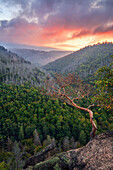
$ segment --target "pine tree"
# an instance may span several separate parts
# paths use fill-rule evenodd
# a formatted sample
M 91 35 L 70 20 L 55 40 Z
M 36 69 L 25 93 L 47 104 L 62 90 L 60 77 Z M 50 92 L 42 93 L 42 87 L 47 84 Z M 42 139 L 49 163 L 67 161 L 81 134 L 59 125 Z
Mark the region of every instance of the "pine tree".
M 24 139 L 24 135 L 23 126 L 20 126 L 19 135 L 19 140 L 20 140 Z
M 19 144 L 16 140 L 13 147 L 13 151 L 14 155 L 11 162 L 11 166 L 10 164 L 11 169 L 15 169 L 14 168 L 17 170 L 22 169 L 24 165 L 25 162 L 22 160 L 22 154 L 21 150 L 19 146 Z
M 34 144 L 38 146 L 39 145 L 41 145 L 41 141 L 39 135 L 39 134 L 36 129 L 35 129 L 33 133 L 34 139 Z
M 80 133 L 79 137 L 79 141 L 81 145 L 85 145 L 86 143 L 86 136 L 84 131 L 82 130 Z

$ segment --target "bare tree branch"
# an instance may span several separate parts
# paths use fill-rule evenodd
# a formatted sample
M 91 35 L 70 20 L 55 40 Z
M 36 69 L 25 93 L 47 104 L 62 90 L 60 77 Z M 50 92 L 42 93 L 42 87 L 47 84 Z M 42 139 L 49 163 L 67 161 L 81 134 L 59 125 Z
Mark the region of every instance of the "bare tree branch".
M 101 105 L 97 104 L 99 105 L 91 104 L 93 105 L 89 105 L 88 108 L 89 109 L 91 107 L 97 106 L 97 107 Z

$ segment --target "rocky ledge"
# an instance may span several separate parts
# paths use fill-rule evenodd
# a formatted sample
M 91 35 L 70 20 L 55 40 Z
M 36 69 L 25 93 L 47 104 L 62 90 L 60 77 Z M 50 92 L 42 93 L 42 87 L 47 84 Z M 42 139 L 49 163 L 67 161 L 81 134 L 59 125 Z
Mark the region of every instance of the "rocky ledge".
M 83 147 L 78 149 L 69 150 L 69 151 L 57 154 L 44 161 L 38 163 L 33 167 L 31 167 L 31 169 L 36 170 L 113 170 L 113 132 L 106 132 L 108 133 L 104 133 L 100 134 L 90 141 Z

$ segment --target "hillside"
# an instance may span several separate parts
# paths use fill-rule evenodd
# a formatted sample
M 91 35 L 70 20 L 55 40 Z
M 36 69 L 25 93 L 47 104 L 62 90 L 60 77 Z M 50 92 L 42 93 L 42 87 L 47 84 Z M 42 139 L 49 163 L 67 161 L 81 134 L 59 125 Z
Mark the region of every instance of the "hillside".
M 80 147 L 84 145 L 89 141 L 89 137 L 91 129 L 91 126 L 89 118 L 89 113 L 79 110 L 69 105 L 62 101 L 58 100 L 52 100 L 52 98 L 43 94 L 41 92 L 39 87 L 30 87 L 29 84 L 11 85 L 15 82 L 13 78 L 12 84 L 0 83 L 0 94 L 1 98 L 0 103 L 0 147 L 0 169 L 18 169 L 22 169 L 24 165 L 29 166 L 30 165 L 28 160 L 30 160 L 30 163 L 35 162 L 31 165 L 36 165 L 34 168 L 43 169 L 59 169 L 87 168 L 88 166 L 93 167 L 95 164 L 95 167 L 100 166 L 101 161 L 101 152 L 103 157 L 105 152 L 110 153 L 107 157 L 107 162 L 109 165 L 109 170 L 112 166 L 111 162 L 108 158 L 112 159 L 111 158 L 111 145 L 107 140 L 108 146 L 103 142 L 104 138 L 94 145 L 93 142 L 87 149 L 87 146 L 83 153 L 81 148 L 80 160 L 78 156 L 80 154 L 74 150 L 73 156 L 71 151 L 68 152 L 72 157 L 68 160 L 69 155 L 62 153 L 54 158 L 47 161 L 43 163 L 42 161 L 56 153 L 57 153 Z M 112 108 L 106 106 L 105 108 L 95 107 L 90 108 L 94 114 L 94 120 L 98 127 L 97 134 L 99 134 L 113 129 L 113 115 Z M 103 80 L 106 87 L 104 93 L 104 97 L 100 95 L 101 99 L 104 101 L 106 96 L 106 102 L 109 104 L 110 97 L 112 94 L 112 75 L 106 68 L 107 74 Z M 20 64 L 27 62 L 18 57 L 16 59 L 11 52 L 11 56 L 8 63 L 5 59 L 7 51 L 2 47 L 1 53 L 4 54 L 5 52 L 5 57 L 1 56 L 2 64 L 3 60 L 7 66 L 16 62 L 17 66 L 16 70 Z M 84 107 L 88 107 L 92 101 L 92 97 L 88 95 L 86 98 L 82 99 L 80 105 Z M 53 141 L 56 145 L 55 146 L 56 151 L 51 145 Z M 99 161 L 93 163 L 92 157 L 94 157 L 94 161 L 98 159 Z M 104 160 L 103 166 L 108 167 Z M 46 151 L 46 154 L 43 159 L 42 153 L 44 154 Z M 99 148 L 95 151 L 96 144 Z M 10 81 L 10 75 L 6 80 Z M 101 93 L 101 85 L 98 92 Z M 86 152 L 88 156 L 88 160 L 85 156 Z M 83 155 L 84 160 L 82 161 L 81 155 Z M 34 160 L 36 160 L 38 155 L 38 162 Z M 103 154 L 100 148 L 104 151 Z M 27 74 L 27 69 L 26 71 L 24 74 Z M 99 82 L 102 82 L 101 78 Z M 104 150 L 104 146 L 107 150 Z M 13 69 L 12 67 L 9 68 Z M 39 163 L 38 165 L 35 164 Z
M 57 59 L 65 56 L 66 55 L 70 54 L 72 52 L 70 51 L 42 51 L 30 49 L 12 49 L 13 53 L 14 52 L 25 59 L 26 60 L 31 62 L 31 63 L 39 65 L 39 66 L 47 64 L 50 62 L 51 62 Z
M 0 81 L 3 82 L 10 84 L 26 84 L 24 83 L 29 82 L 32 84 L 30 85 L 36 86 L 40 84 L 42 79 L 44 78 L 45 74 L 44 72 L 40 71 L 41 70 L 35 67 L 37 66 L 35 66 L 28 61 L 27 61 L 21 57 L 20 58 L 17 54 L 10 52 L 12 51 L 6 51 L 8 50 L 1 46 L 0 47 Z
M 34 87 L 29 87 L 29 85 L 12 85 L 1 83 L 0 86 L 0 94 L 1 98 L 0 103 L 0 144 L 1 148 L 0 157 L 0 162 L 4 162 L 6 167 L 6 165 L 14 168 L 17 161 L 18 155 L 13 155 L 15 146 L 15 140 L 17 141 L 20 148 L 20 152 L 16 154 L 22 153 L 24 157 L 20 156 L 18 162 L 19 164 L 23 160 L 25 161 L 35 155 L 40 155 L 41 150 L 43 154 L 44 147 L 47 152 L 47 147 L 53 140 L 57 146 L 55 153 L 72 149 L 85 145 L 89 141 L 89 137 L 91 129 L 91 126 L 89 118 L 89 113 L 81 111 L 61 101 L 57 100 L 53 100 L 49 97 L 42 94 L 38 88 Z M 112 110 L 107 111 L 106 109 L 101 109 L 96 107 L 91 109 L 94 113 L 94 120 L 96 121 L 98 129 L 97 134 L 103 133 L 108 130 L 113 130 L 113 114 Z M 81 102 L 81 106 L 88 105 L 90 99 L 85 100 Z M 46 156 L 46 158 L 52 156 L 50 152 Z M 8 162 L 9 158 L 12 161 Z M 50 148 L 50 150 L 54 148 Z
M 51 71 L 59 73 L 66 73 L 64 74 L 71 72 L 76 72 L 82 76 L 82 77 L 86 77 L 90 75 L 91 75 L 97 71 L 97 69 L 105 65 L 109 65 L 110 59 L 110 55 L 112 55 L 113 53 L 113 44 L 111 43 L 102 43 L 104 44 L 99 44 L 91 46 L 86 47 L 80 50 L 70 54 L 66 56 L 48 64 L 44 66 L 44 69 L 48 70 L 46 71 Z
M 62 170 L 87 170 L 92 169 L 105 170 L 109 170 L 113 169 L 113 131 L 111 132 L 109 132 L 101 134 L 97 136 L 91 141 L 87 143 L 84 147 L 77 149 L 70 150 L 66 152 L 63 152 L 52 157 L 48 159 L 43 162 L 41 162 L 38 161 L 41 157 L 42 161 L 43 161 L 44 156 L 43 152 L 39 154 L 34 156 L 34 161 L 32 156 L 32 162 L 28 162 L 27 160 L 25 168 L 26 167 L 30 166 L 28 165 L 33 165 L 33 163 L 40 162 L 38 163 L 36 164 L 33 169 L 36 170 L 53 170 L 57 169 Z M 43 153 L 43 157 L 42 155 Z

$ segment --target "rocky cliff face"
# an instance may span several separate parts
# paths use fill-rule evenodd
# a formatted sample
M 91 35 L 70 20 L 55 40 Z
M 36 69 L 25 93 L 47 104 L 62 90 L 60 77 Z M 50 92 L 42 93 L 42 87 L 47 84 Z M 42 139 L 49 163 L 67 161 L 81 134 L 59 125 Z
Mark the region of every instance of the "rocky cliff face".
M 69 151 L 58 154 L 44 161 L 37 164 L 33 167 L 31 167 L 31 169 L 38 170 L 112 170 L 113 168 L 113 132 L 106 132 L 108 133 L 104 133 L 97 136 L 91 141 L 90 141 L 83 147 L 78 149 L 70 150 Z

